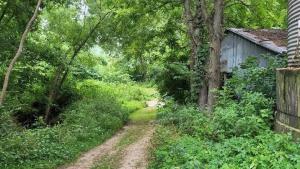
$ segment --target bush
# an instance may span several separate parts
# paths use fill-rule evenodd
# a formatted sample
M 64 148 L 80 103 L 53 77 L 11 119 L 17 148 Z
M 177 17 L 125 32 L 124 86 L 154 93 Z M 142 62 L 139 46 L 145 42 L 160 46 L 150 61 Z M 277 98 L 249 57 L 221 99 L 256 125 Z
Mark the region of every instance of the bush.
M 272 108 L 273 102 L 269 99 L 265 98 L 262 94 L 249 92 L 244 94 L 241 100 L 235 100 L 227 98 L 223 98 L 221 91 L 220 94 L 220 100 L 225 103 L 220 103 L 215 109 L 213 116 L 207 116 L 207 114 L 198 110 L 195 106 L 180 106 L 170 102 L 167 107 L 163 108 L 158 115 L 161 125 L 174 126 L 181 132 L 189 135 L 212 139 L 213 140 L 220 140 L 232 137 L 246 136 L 251 137 L 255 136 L 270 129 L 270 127 L 272 120 Z
M 275 90 L 276 92 L 276 68 L 286 67 L 287 63 L 285 57 L 276 57 L 265 55 L 267 56 L 262 56 L 266 61 L 268 63 L 266 67 L 258 67 L 259 61 L 257 57 L 249 57 L 244 64 L 241 65 L 241 69 L 236 69 L 233 71 L 232 78 L 226 81 L 226 87 L 234 91 L 234 93 L 238 98 L 245 91 L 259 92 L 266 96 L 267 98 L 271 98 L 275 99 L 276 95 Z
M 182 103 L 186 102 L 186 101 L 189 96 L 190 85 L 189 80 L 190 82 L 189 76 L 190 78 L 190 72 L 186 63 L 178 62 L 173 62 L 165 64 L 163 68 L 160 67 L 155 70 L 156 73 L 154 77 L 161 95 L 165 95 L 173 97 L 178 102 Z
M 108 71 L 104 73 L 102 80 L 106 82 L 111 82 L 109 83 L 113 82 L 116 83 L 114 82 L 123 83 L 128 83 L 132 82 L 132 81 L 129 74 L 124 73 L 120 71 Z
M 257 136 L 253 138 L 235 137 L 225 140 L 222 142 L 216 143 L 189 136 L 184 136 L 179 139 L 167 142 L 167 144 L 162 145 L 154 152 L 155 162 L 151 164 L 151 168 L 155 169 L 159 168 L 163 169 L 176 168 L 188 169 L 193 168 L 221 168 L 225 169 L 254 168 L 299 168 L 300 164 L 299 152 L 299 145 L 293 143 L 291 137 L 272 133 L 265 133 L 265 134 Z
M 223 137 L 242 136 L 254 136 L 260 133 L 270 129 L 273 117 L 273 110 L 272 112 L 273 101 L 264 97 L 261 93 L 245 92 L 241 99 L 242 100 L 236 100 L 223 98 L 220 95 L 220 100 L 224 101 L 224 103 L 219 103 L 219 106 L 216 107 L 213 118 L 213 126 L 218 134 Z
M 208 118 L 202 113 L 200 113 L 198 109 L 191 105 L 187 106 L 180 106 L 176 104 L 170 103 L 169 102 L 168 106 L 160 110 L 158 115 L 159 123 L 165 126 L 173 126 L 183 133 L 195 136 L 200 135 L 207 135 L 210 130 L 211 132 L 211 126 L 207 125 L 208 123 Z
M 12 120 L 10 112 L 6 109 L 4 107 L 0 107 L 0 140 L 3 137 L 7 136 L 10 133 L 17 130 L 17 127 L 13 120 Z

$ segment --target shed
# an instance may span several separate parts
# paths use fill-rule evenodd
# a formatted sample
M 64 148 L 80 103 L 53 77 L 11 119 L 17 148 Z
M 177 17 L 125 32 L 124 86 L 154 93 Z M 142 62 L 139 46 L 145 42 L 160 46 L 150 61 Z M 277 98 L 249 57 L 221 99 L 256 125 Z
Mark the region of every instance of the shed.
M 270 29 L 263 29 L 255 30 L 243 29 L 231 28 L 226 30 L 226 35 L 222 42 L 221 51 L 221 72 L 226 73 L 231 73 L 234 67 L 240 67 L 241 63 L 245 62 L 248 57 L 253 56 L 258 57 L 259 61 L 259 66 L 264 67 L 267 65 L 266 60 L 260 56 L 265 55 L 270 55 L 275 57 L 283 54 L 287 52 L 287 30 Z

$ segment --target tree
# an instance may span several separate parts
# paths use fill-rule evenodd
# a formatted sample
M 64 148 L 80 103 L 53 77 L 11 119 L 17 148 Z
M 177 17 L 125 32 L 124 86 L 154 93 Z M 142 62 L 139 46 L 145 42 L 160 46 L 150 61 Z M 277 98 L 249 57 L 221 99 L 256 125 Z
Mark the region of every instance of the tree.
M 190 40 L 191 50 L 190 63 L 190 67 L 193 71 L 196 60 L 198 52 L 198 48 L 199 48 L 201 42 L 200 37 L 200 25 L 199 18 L 198 14 L 200 14 L 199 9 L 200 9 L 200 5 L 198 4 L 196 5 L 197 7 L 195 11 L 195 14 L 193 14 L 192 9 L 191 9 L 193 5 L 191 1 L 192 0 L 184 0 L 184 9 L 185 21 L 187 25 L 188 29 L 188 33 Z
M 19 46 L 15 56 L 14 57 L 10 63 L 8 69 L 7 67 L 7 72 L 6 72 L 0 97 L 0 106 L 2 106 L 5 98 L 8 86 L 10 76 L 14 66 L 20 56 L 21 56 L 25 41 L 28 34 L 34 22 L 35 21 L 38 14 L 38 12 L 42 2 L 42 0 L 38 0 L 38 2 L 33 15 L 31 19 L 29 21 L 26 27 L 24 32 L 23 32 Z
M 205 68 L 206 57 L 204 56 L 200 56 L 199 52 L 201 47 L 203 47 L 202 45 L 206 43 L 206 37 L 207 32 L 204 26 L 203 20 L 201 17 L 201 5 L 199 0 L 194 1 L 190 0 L 184 0 L 183 4 L 184 8 L 185 21 L 187 26 L 190 44 L 190 49 L 191 49 L 189 62 L 190 62 L 191 77 L 190 78 L 190 87 L 191 97 L 193 101 L 194 95 L 195 95 L 198 100 L 198 102 L 199 106 L 203 108 L 206 107 L 207 101 L 207 83 L 205 79 L 205 75 L 203 75 L 205 72 Z M 201 82 L 197 81 L 200 77 L 204 78 Z M 203 61 L 203 63 L 199 63 L 200 61 L 200 57 L 205 57 L 205 58 L 201 58 Z M 202 71 L 200 73 L 199 66 L 201 66 Z
M 208 78 L 208 82 L 207 103 L 209 111 L 212 111 L 214 105 L 216 101 L 216 95 L 214 91 L 218 89 L 219 89 L 220 85 L 221 85 L 220 62 L 220 57 L 221 43 L 223 35 L 223 31 L 224 7 L 225 7 L 224 0 L 215 0 L 213 4 L 213 8 L 210 12 L 209 4 L 207 4 L 206 0 L 200 0 L 200 10 L 201 8 L 200 14 L 208 31 L 208 35 L 210 44 L 210 52 L 209 57 L 208 72 L 207 76 Z
M 49 15 L 52 16 L 57 16 L 53 18 L 47 18 L 53 22 L 57 22 L 58 18 L 61 22 L 65 22 L 65 18 L 68 18 L 68 23 L 66 23 L 66 27 L 63 28 L 59 25 L 52 30 L 58 35 L 64 32 L 64 36 L 63 41 L 67 43 L 69 49 L 66 54 L 65 59 L 66 61 L 61 63 L 56 69 L 53 78 L 50 83 L 47 96 L 47 100 L 45 108 L 45 116 L 44 118 L 46 123 L 50 123 L 51 111 L 54 102 L 57 98 L 57 96 L 67 78 L 70 68 L 81 51 L 94 45 L 96 40 L 100 40 L 101 38 L 97 33 L 100 26 L 111 12 L 112 11 L 103 10 L 98 6 L 97 11 L 89 11 L 94 13 L 89 16 L 86 14 L 78 14 L 82 11 L 76 10 L 68 15 L 65 11 L 66 16 L 61 18 L 60 12 L 64 8 L 58 9 Z M 79 34 L 74 33 L 78 30 Z M 89 5 L 87 4 L 78 4 L 81 5 Z M 100 5 L 96 3 L 92 5 Z M 70 8 L 72 9 L 72 5 Z
M 56 95 L 58 91 L 61 87 L 65 81 L 67 77 L 69 70 L 69 66 L 72 66 L 73 62 L 87 42 L 94 34 L 96 30 L 100 24 L 102 20 L 100 19 L 98 23 L 94 26 L 82 41 L 79 42 L 77 46 L 74 47 L 74 51 L 70 59 L 67 67 L 66 67 L 63 65 L 59 66 L 59 67 L 56 72 L 54 78 L 50 87 L 48 98 L 48 103 L 46 104 L 45 115 L 45 122 L 49 123 L 49 120 L 51 108 L 53 102 L 56 98 Z

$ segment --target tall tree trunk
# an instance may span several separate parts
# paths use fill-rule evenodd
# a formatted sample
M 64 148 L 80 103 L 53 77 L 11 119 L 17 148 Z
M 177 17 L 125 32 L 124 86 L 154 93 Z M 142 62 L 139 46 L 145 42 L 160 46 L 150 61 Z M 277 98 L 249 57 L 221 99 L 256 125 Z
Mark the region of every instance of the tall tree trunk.
M 224 7 L 225 8 L 224 0 L 214 0 L 213 7 L 213 9 L 210 14 L 208 11 L 209 7 L 210 6 L 206 4 L 206 0 L 199 0 L 200 2 L 200 15 L 203 20 L 209 34 L 210 50 L 208 68 L 207 81 L 208 93 L 204 92 L 204 88 L 202 93 L 205 95 L 208 94 L 207 99 L 207 104 L 209 112 L 213 112 L 213 107 L 215 104 L 217 100 L 216 94 L 214 91 L 220 88 L 221 83 L 220 72 L 220 55 L 221 43 L 223 32 Z M 199 104 L 203 104 L 206 100 L 206 99 L 200 97 L 199 102 Z
M 193 70 L 195 66 L 196 58 L 197 58 L 198 50 L 200 43 L 199 30 L 199 26 L 196 21 L 197 18 L 192 14 L 191 7 L 191 1 L 189 0 L 184 0 L 184 7 L 185 19 L 188 29 L 188 33 L 190 40 L 191 53 L 190 56 L 190 66 L 191 70 Z
M 214 5 L 214 11 L 212 27 L 213 28 L 210 33 L 210 38 L 211 46 L 210 51 L 209 70 L 208 75 L 209 73 L 209 80 L 208 85 L 209 89 L 208 98 L 208 107 L 209 111 L 212 111 L 217 99 L 216 96 L 215 90 L 219 89 L 219 88 L 221 84 L 220 61 L 220 56 L 221 44 L 223 32 L 224 7 L 224 0 L 215 0 Z
M 190 46 L 191 52 L 190 50 L 189 65 L 191 74 L 190 79 L 190 87 L 191 97 L 193 98 L 198 96 L 194 95 L 199 92 L 196 91 L 200 89 L 196 88 L 197 84 L 196 86 L 197 81 L 195 80 L 197 75 L 196 74 L 196 65 L 195 67 L 197 60 L 199 47 L 201 43 L 200 36 L 200 26 L 198 20 L 197 9 L 194 11 L 197 13 L 193 14 L 191 9 L 192 7 L 191 0 L 184 0 L 184 10 L 185 20 L 188 30 L 188 34 L 190 41 Z
M 220 47 L 221 47 L 220 43 L 221 39 L 217 38 L 216 38 L 212 41 L 212 45 L 210 53 L 209 70 L 208 75 L 209 73 L 209 79 L 208 86 L 209 90 L 208 97 L 208 110 L 211 112 L 213 110 L 213 106 L 214 106 L 217 100 L 215 90 L 219 89 L 220 85 L 221 85 L 220 76 L 221 76 L 220 71 Z
M 203 109 L 205 109 L 208 103 L 208 84 L 206 76 L 207 76 L 204 70 L 206 66 L 206 63 L 203 63 L 203 74 L 201 75 L 197 74 L 197 71 L 199 71 L 196 67 L 199 57 L 199 49 L 201 45 L 205 40 L 206 35 L 204 35 L 205 30 L 204 25 L 205 18 L 202 17 L 202 4 L 201 0 L 197 0 L 195 6 L 195 13 L 193 16 L 191 9 L 191 0 L 184 0 L 184 10 L 186 23 L 188 27 L 188 33 L 190 40 L 190 46 L 191 50 L 190 57 L 190 67 L 192 75 L 190 80 L 192 96 L 198 97 L 197 98 L 199 107 Z M 203 77 L 201 86 L 200 86 L 195 83 L 201 83 L 195 79 L 199 78 L 201 78 L 197 76 L 201 76 Z
M 207 81 L 205 80 L 203 80 L 203 83 L 200 89 L 199 93 L 198 104 L 200 108 L 205 109 L 207 107 L 208 101 L 208 88 Z
M 25 29 L 25 30 L 22 35 L 18 50 L 17 50 L 16 54 L 9 65 L 9 66 L 5 75 L 5 79 L 4 79 L 2 91 L 0 97 L 0 106 L 2 106 L 6 95 L 7 90 L 10 77 L 12 71 L 14 66 L 21 54 L 23 50 L 24 44 L 28 34 L 33 24 L 36 19 L 42 0 L 38 0 L 38 2 L 33 15 L 29 22 L 28 23 Z

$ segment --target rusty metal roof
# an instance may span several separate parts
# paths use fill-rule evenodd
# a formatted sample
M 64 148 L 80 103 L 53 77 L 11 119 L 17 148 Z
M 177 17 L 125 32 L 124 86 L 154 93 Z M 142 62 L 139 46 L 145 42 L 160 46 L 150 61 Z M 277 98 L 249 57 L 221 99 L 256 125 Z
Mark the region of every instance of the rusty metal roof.
M 228 30 L 227 28 L 227 32 L 230 32 L 240 36 L 256 44 L 274 52 L 280 54 L 286 53 L 287 51 L 287 40 L 288 34 L 286 30 L 272 29 L 259 29 L 255 30 L 245 29 L 229 28 Z

